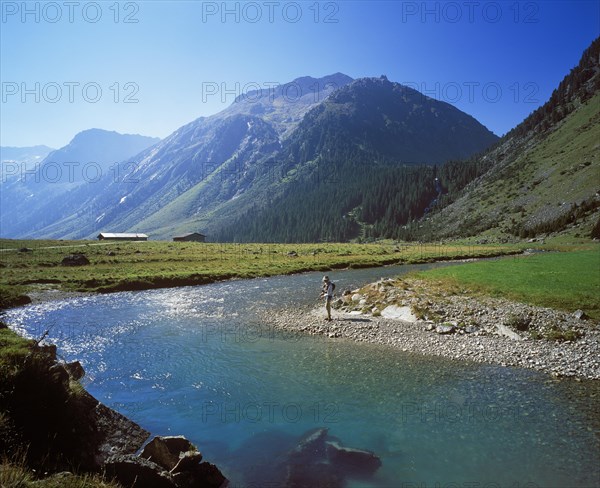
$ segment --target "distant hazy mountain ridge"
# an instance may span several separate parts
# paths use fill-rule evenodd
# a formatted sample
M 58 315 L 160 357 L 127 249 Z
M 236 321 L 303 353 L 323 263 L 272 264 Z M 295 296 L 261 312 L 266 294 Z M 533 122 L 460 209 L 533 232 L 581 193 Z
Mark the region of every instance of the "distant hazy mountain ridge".
M 46 156 L 55 149 L 46 146 L 41 145 L 29 147 L 10 147 L 6 146 L 0 147 L 0 160 L 2 175 L 8 177 L 19 176 L 17 168 L 20 170 L 22 164 L 26 168 L 34 168 L 36 163 L 41 163 Z
M 142 150 L 158 142 L 160 139 L 136 135 L 120 134 L 99 129 L 90 129 L 77 134 L 67 146 L 49 153 L 41 162 L 29 166 L 28 171 L 21 171 L 10 180 L 2 181 L 0 188 L 0 233 L 1 237 L 34 236 L 45 235 L 41 230 L 67 213 L 80 212 L 84 202 L 73 202 L 72 206 L 65 208 L 66 195 L 80 186 L 86 194 L 99 192 L 102 180 L 119 177 L 115 164 L 127 158 L 132 157 Z

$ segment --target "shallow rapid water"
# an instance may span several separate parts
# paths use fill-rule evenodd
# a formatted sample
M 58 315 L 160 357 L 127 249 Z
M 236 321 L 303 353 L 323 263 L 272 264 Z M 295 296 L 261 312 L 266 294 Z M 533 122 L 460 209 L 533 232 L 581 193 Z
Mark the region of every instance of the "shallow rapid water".
M 389 347 L 283 333 L 260 323 L 259 313 L 284 306 L 309 308 L 317 303 L 321 274 L 308 273 L 299 275 L 218 283 L 206 286 L 101 295 L 25 307 L 9 311 L 4 319 L 14 328 L 34 338 L 49 330 L 49 340 L 58 345 L 59 354 L 68 360 L 79 359 L 86 369 L 85 386 L 98 399 L 128 416 L 155 434 L 183 434 L 199 446 L 206 459 L 217 464 L 237 487 L 281 486 L 276 481 L 278 463 L 305 431 L 324 426 L 345 445 L 374 451 L 384 463 L 372 480 L 349 480 L 349 487 L 460 488 L 512 488 L 600 486 L 600 382 L 556 380 L 534 371 L 453 361 L 404 353 Z M 392 276 L 416 267 L 390 267 L 330 273 L 340 291 L 386 276 Z

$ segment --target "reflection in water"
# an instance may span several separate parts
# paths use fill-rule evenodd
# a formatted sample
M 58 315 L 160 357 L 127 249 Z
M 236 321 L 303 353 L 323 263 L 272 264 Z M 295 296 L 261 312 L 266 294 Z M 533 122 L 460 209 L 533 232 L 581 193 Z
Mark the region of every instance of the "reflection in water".
M 50 328 L 49 338 L 59 346 L 59 353 L 67 359 L 80 359 L 86 370 L 86 387 L 99 399 L 130 417 L 155 434 L 184 434 L 199 446 L 206 459 L 216 463 L 236 483 L 249 487 L 278 474 L 279 461 L 305 431 L 324 426 L 345 445 L 374 451 L 384 462 L 373 480 L 352 482 L 350 486 L 437 486 L 477 484 L 498 487 L 536 487 L 595 486 L 599 478 L 599 382 L 558 381 L 538 372 L 446 360 L 404 353 L 388 347 L 282 333 L 260 323 L 258 312 L 283 306 L 310 307 L 316 303 L 321 276 L 315 272 L 301 275 L 221 283 L 208 286 L 103 295 L 26 307 L 8 312 L 5 320 L 15 328 L 37 337 Z M 335 272 L 339 291 L 385 276 L 398 274 L 399 268 Z

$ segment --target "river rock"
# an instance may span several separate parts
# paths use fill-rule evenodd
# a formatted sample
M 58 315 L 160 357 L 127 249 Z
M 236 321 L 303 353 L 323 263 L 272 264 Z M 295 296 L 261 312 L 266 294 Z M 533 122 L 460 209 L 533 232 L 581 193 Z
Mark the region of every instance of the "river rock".
M 574 317 L 579 320 L 585 320 L 589 319 L 589 317 L 583 310 L 579 309 L 573 313 L 573 317 Z
M 289 453 L 289 463 L 292 464 L 306 465 L 318 462 L 325 458 L 326 454 L 326 440 L 328 433 L 328 429 L 324 428 L 317 428 L 319 429 L 309 431 L 303 436 L 296 447 Z
M 385 318 L 392 319 L 400 320 L 408 322 L 415 322 L 419 319 L 412 313 L 411 307 L 405 306 L 401 307 L 396 305 L 389 305 L 381 311 L 381 316 Z
M 358 302 L 363 298 L 361 294 L 356 293 L 352 295 L 351 300 L 354 302 Z
M 196 488 L 200 487 L 205 488 L 224 488 L 228 486 L 228 481 L 218 468 L 214 464 L 207 462 L 204 462 L 188 467 L 188 470 L 176 473 L 172 475 L 178 488 Z
M 158 488 L 176 488 L 177 486 L 172 476 L 159 465 L 147 459 L 130 454 L 126 455 L 116 455 L 109 458 L 104 465 L 107 478 L 114 479 L 124 486 L 131 488 L 145 488 L 149 487 Z
M 175 473 L 192 470 L 201 462 L 203 456 L 199 451 L 195 450 L 191 450 L 180 454 L 179 460 L 176 465 L 172 468 L 171 473 Z
M 182 454 L 191 451 L 197 451 L 196 447 L 188 440 L 183 436 L 157 436 L 145 446 L 140 456 L 150 460 L 158 464 L 168 471 L 173 470 L 179 462 Z
M 438 325 L 435 330 L 438 334 L 442 335 L 451 334 L 455 332 L 455 327 L 452 325 L 447 325 L 443 324 L 445 325 Z
M 339 488 L 346 486 L 347 477 L 360 477 L 365 478 L 371 476 L 381 465 L 380 459 L 372 452 L 343 446 L 336 438 L 329 438 L 327 428 L 320 428 L 308 432 L 302 437 L 295 448 L 288 454 L 285 464 L 286 480 L 285 488 L 307 488 L 318 487 Z
M 114 410 L 99 402 L 94 397 L 89 397 L 96 403 L 94 411 L 95 421 L 98 431 L 101 435 L 102 442 L 100 442 L 96 459 L 98 464 L 100 465 L 113 455 L 120 454 L 132 454 L 139 450 L 144 443 L 149 438 L 150 433 L 131 420 Z
M 346 447 L 342 446 L 338 443 L 334 441 L 329 441 L 326 443 L 328 458 L 331 464 L 335 466 L 336 470 L 350 476 L 369 476 L 375 473 L 381 465 L 381 461 L 373 452 L 369 451 Z
M 511 339 L 520 341 L 522 338 L 521 336 L 503 324 L 497 322 L 496 326 L 498 334 L 507 337 Z
M 61 266 L 80 266 L 89 265 L 90 263 L 86 256 L 82 254 L 74 254 L 72 255 L 65 256 L 61 262 Z

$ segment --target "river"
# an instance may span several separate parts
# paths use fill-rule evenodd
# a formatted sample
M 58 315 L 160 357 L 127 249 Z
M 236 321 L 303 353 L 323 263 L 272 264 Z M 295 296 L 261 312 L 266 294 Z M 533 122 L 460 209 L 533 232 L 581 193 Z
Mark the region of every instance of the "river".
M 235 487 L 277 486 L 273 468 L 305 431 L 324 426 L 345 445 L 374 451 L 384 463 L 373 479 L 349 480 L 348 487 L 457 488 L 483 488 L 590 487 L 600 485 L 600 441 L 599 420 L 600 382 L 559 380 L 535 371 L 446 360 L 405 353 L 386 346 L 353 343 L 337 339 L 286 334 L 261 324 L 260 314 L 278 307 L 310 308 L 317 302 L 322 274 L 306 273 L 297 275 L 225 282 L 202 286 L 99 295 L 27 306 L 8 311 L 3 319 L 14 329 L 32 337 L 40 337 L 45 329 L 65 360 L 80 360 L 86 371 L 84 386 L 99 400 L 129 417 L 156 435 L 185 435 L 201 449 L 205 459 L 218 465 Z M 427 267 L 422 265 L 331 272 L 338 292 L 384 277 Z

